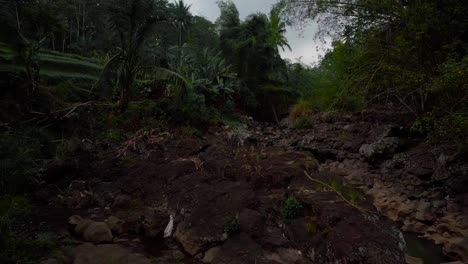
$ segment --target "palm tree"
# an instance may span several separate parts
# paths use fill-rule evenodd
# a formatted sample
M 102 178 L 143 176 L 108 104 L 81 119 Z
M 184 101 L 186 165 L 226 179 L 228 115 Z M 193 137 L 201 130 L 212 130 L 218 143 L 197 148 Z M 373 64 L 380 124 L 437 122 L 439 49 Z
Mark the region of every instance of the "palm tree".
M 270 42 L 275 45 L 281 47 L 284 52 L 286 46 L 290 51 L 292 50 L 289 44 L 287 39 L 284 34 L 286 33 L 286 24 L 283 20 L 281 16 L 281 12 L 283 8 L 283 4 L 279 4 L 274 6 L 270 12 L 270 16 L 269 18 L 270 22 L 271 30 Z
M 118 53 L 111 58 L 104 69 L 103 74 L 110 71 L 115 71 L 118 77 L 117 81 L 120 89 L 120 105 L 123 110 L 128 104 L 131 89 L 138 75 L 143 72 L 143 67 L 142 58 L 145 41 L 154 31 L 155 26 L 160 22 L 166 20 L 156 13 L 155 1 L 151 0 L 119 0 L 112 3 L 112 7 L 109 7 L 111 24 L 117 35 L 119 40 Z
M 174 15 L 175 15 L 173 23 L 174 27 L 178 30 L 179 36 L 179 46 L 182 46 L 183 42 L 183 36 L 184 32 L 186 32 L 192 21 L 192 16 L 190 12 L 191 5 L 186 5 L 183 0 L 180 0 L 171 5 L 174 11 Z

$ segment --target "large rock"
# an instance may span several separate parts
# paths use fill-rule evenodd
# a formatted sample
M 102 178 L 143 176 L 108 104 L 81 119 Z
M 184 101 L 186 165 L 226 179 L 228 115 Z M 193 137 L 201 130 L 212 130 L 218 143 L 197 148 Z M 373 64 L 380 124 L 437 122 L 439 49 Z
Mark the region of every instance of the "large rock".
M 68 222 L 68 224 L 74 228 L 75 227 L 79 224 L 83 222 L 84 220 L 81 216 L 77 215 L 72 215 L 74 216 L 69 217 Z
M 110 216 L 106 221 L 106 222 L 108 226 L 114 234 L 120 234 L 124 232 L 124 227 L 125 221 L 122 220 L 114 216 Z
M 434 216 L 431 213 L 431 203 L 427 201 L 421 201 L 418 206 L 417 209 L 416 216 L 415 216 L 417 220 L 424 221 L 428 221 L 432 220 Z
M 261 246 L 254 241 L 251 237 L 244 233 L 242 233 L 228 240 L 220 249 L 212 261 L 212 263 L 221 264 L 234 264 L 255 263 L 260 264 L 273 263 L 269 260 L 267 260 L 263 253 L 264 252 Z
M 376 142 L 369 144 L 365 144 L 360 147 L 359 152 L 360 155 L 365 158 L 371 160 L 388 157 L 396 153 L 401 144 L 401 139 L 394 137 L 386 137 Z
M 112 206 L 115 209 L 129 209 L 131 208 L 132 198 L 131 196 L 125 194 L 121 194 L 116 196 Z
M 97 246 L 90 243 L 86 243 L 68 251 L 65 257 L 65 263 L 70 264 L 110 264 L 108 263 L 117 264 L 151 264 L 151 260 L 147 258 L 140 254 L 131 253 L 129 250 L 122 247 L 118 245 L 113 244 L 97 245 Z
M 209 249 L 207 252 L 206 251 L 202 260 L 203 263 L 212 263 L 214 259 L 217 255 L 219 252 L 221 248 L 219 247 L 216 247 Z
M 113 238 L 112 232 L 108 225 L 104 222 L 98 222 L 88 219 L 80 219 L 81 217 L 76 216 L 72 216 L 69 220 L 69 224 L 72 225 L 76 224 L 74 230 L 76 234 L 82 237 L 87 241 L 97 243 L 105 243 L 112 242 Z
M 407 255 L 406 254 L 405 259 L 406 263 L 409 264 L 424 264 L 423 260 L 419 258 L 414 257 Z
M 92 222 L 86 229 L 83 234 L 83 237 L 86 241 L 98 243 L 103 243 L 112 242 L 113 238 L 112 232 L 111 231 L 107 224 L 103 222 Z
M 155 237 L 159 235 L 163 232 L 167 225 L 169 221 L 169 217 L 167 214 L 153 208 L 148 207 L 144 209 L 143 221 L 141 226 L 143 234 L 147 237 Z
M 227 234 L 221 234 L 218 236 L 216 232 L 204 230 L 197 226 L 193 226 L 190 222 L 184 221 L 178 225 L 176 230 L 174 236 L 178 242 L 182 245 L 185 251 L 191 255 L 194 256 L 203 251 L 209 248 L 209 246 L 214 244 L 219 243 L 227 239 Z
M 176 231 L 174 235 L 177 240 L 183 247 L 186 252 L 193 256 L 194 256 L 203 250 L 206 245 L 203 241 L 199 240 L 196 235 L 194 235 L 191 229 L 189 224 L 185 222 L 181 222 L 177 227 Z

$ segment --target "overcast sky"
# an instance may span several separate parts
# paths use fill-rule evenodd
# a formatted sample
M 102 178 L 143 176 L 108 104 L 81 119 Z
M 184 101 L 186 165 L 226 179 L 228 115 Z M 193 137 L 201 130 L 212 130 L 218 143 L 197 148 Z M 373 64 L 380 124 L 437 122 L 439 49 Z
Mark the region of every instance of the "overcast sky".
M 291 53 L 288 49 L 284 52 L 280 50 L 283 58 L 287 58 L 294 62 L 300 59 L 304 63 L 311 64 L 318 61 L 319 57 L 324 54 L 324 50 L 329 45 L 325 45 L 314 39 L 314 37 L 316 30 L 316 25 L 312 24 L 301 31 L 296 30 L 289 27 L 286 36 L 292 49 Z M 277 0 L 233 0 L 239 11 L 242 20 L 243 19 L 250 14 L 260 12 L 268 14 L 273 4 L 277 2 Z M 214 22 L 219 16 L 220 12 L 215 0 L 185 0 L 185 2 L 192 5 L 191 8 L 192 13 L 196 15 L 202 16 Z

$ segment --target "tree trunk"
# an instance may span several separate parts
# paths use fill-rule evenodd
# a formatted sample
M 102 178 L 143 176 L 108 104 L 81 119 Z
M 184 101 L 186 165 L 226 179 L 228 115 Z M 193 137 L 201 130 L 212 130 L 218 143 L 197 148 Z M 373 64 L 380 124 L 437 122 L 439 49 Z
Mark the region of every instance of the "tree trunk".
M 82 31 L 82 40 L 84 44 L 86 40 L 85 33 L 85 25 L 86 9 L 86 3 L 83 3 L 82 16 L 82 27 L 81 25 Z
M 273 113 L 276 124 L 279 124 L 280 123 L 277 115 L 276 109 L 273 103 L 271 104 L 272 108 L 272 113 Z
M 76 17 L 76 27 L 77 25 L 76 32 L 76 42 L 79 43 L 80 41 L 80 5 L 81 4 L 77 3 L 77 9 L 75 15 L 76 15 L 75 19 Z
M 65 52 L 65 48 L 66 40 L 65 34 L 62 32 L 62 52 Z

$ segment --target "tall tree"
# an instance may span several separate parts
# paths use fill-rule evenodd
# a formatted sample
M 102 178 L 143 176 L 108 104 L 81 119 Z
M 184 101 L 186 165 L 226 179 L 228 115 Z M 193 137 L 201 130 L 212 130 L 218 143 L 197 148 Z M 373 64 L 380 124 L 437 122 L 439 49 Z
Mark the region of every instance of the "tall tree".
M 220 46 L 222 51 L 224 55 L 227 59 L 230 64 L 236 64 L 236 57 L 237 59 L 236 51 L 237 39 L 240 33 L 240 26 L 241 22 L 239 16 L 239 12 L 235 4 L 231 1 L 219 1 L 218 5 L 220 9 L 220 16 L 217 21 L 218 26 L 219 24 L 220 38 Z
M 118 53 L 111 59 L 107 65 L 106 69 L 116 67 L 116 71 L 118 76 L 118 84 L 120 88 L 120 104 L 122 108 L 126 107 L 130 98 L 130 92 L 138 75 L 143 72 L 144 68 L 143 59 L 145 43 L 154 30 L 158 23 L 165 20 L 161 8 L 165 6 L 163 1 L 158 2 L 151 0 L 119 0 L 114 2 L 109 7 L 110 17 L 110 21 L 119 39 Z
M 190 12 L 191 5 L 186 5 L 183 0 L 179 0 L 171 5 L 172 10 L 174 15 L 173 22 L 174 27 L 177 29 L 179 38 L 178 39 L 178 46 L 182 46 L 184 40 L 184 36 L 192 22 L 192 16 Z
M 286 29 L 286 23 L 281 16 L 282 9 L 284 8 L 284 4 L 278 4 L 274 6 L 270 12 L 270 18 L 269 16 L 271 31 L 270 42 L 282 48 L 283 52 L 285 49 L 285 47 L 292 51 L 291 47 L 288 42 L 287 38 L 285 37 Z

